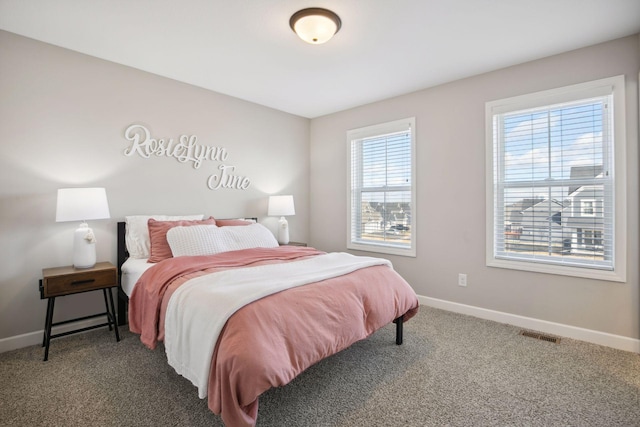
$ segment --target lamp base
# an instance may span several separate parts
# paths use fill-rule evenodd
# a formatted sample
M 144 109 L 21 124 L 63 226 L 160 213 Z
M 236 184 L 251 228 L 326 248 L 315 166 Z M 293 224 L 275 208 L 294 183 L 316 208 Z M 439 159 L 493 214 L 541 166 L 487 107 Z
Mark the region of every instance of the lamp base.
M 95 238 L 92 229 L 88 227 L 88 223 L 84 222 L 74 231 L 74 243 L 73 266 L 79 269 L 84 269 L 93 267 L 96 263 L 96 259 Z
M 288 244 L 289 242 L 289 234 L 288 223 L 284 216 L 283 215 L 278 222 L 278 237 L 277 239 L 279 244 L 284 245 Z

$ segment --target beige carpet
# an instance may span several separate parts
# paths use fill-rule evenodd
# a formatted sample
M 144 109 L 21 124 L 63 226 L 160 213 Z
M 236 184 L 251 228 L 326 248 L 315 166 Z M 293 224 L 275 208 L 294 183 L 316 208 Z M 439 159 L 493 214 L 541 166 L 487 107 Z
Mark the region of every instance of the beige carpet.
M 422 306 L 420 313 L 405 325 L 403 346 L 394 345 L 395 330 L 391 324 L 367 339 L 309 369 L 285 387 L 268 391 L 260 399 L 258 426 L 640 426 L 640 355 L 567 339 L 556 344 L 521 336 L 518 328 Z M 43 348 L 36 346 L 0 354 L 0 426 L 222 426 L 220 418 L 209 411 L 205 401 L 198 399 L 196 389 L 167 365 L 163 347 L 152 352 L 141 345 L 137 336 L 121 329 L 123 340 L 118 344 L 107 328 L 51 341 L 50 361 L 42 362 Z

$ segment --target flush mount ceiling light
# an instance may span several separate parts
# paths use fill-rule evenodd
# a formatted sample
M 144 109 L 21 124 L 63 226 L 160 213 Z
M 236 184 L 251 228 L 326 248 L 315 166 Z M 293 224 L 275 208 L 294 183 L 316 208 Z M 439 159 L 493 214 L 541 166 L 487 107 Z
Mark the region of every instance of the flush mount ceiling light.
M 299 11 L 293 14 L 290 19 L 290 26 L 295 33 L 304 41 L 311 44 L 321 44 L 326 42 L 334 36 L 341 28 L 341 20 L 335 13 L 329 10 L 321 8 L 308 8 Z

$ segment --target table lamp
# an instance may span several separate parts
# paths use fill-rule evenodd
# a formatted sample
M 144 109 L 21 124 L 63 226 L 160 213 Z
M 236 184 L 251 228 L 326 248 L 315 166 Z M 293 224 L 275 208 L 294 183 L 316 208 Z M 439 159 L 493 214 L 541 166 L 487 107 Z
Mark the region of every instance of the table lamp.
M 293 196 L 291 195 L 281 195 L 279 196 L 270 196 L 268 204 L 268 216 L 279 216 L 281 217 L 278 223 L 278 234 L 277 239 L 279 243 L 284 245 L 289 243 L 289 236 L 288 223 L 284 216 L 295 215 L 295 210 Z
M 57 198 L 56 222 L 81 221 L 79 227 L 75 230 L 74 239 L 73 267 L 81 269 L 94 267 L 96 261 L 96 253 L 95 246 L 96 240 L 92 230 L 87 224 L 86 220 L 105 219 L 110 218 L 110 214 L 108 204 L 105 188 L 67 188 L 63 189 L 58 189 Z

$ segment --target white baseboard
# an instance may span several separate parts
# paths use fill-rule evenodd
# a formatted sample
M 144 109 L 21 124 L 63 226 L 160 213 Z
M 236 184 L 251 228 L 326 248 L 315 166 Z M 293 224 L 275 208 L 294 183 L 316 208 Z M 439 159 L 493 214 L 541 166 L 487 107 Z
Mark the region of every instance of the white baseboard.
M 420 303 L 427 306 L 498 322 L 512 325 L 526 329 L 579 340 L 640 354 L 640 340 L 612 334 L 526 317 L 477 307 L 424 296 L 419 296 Z M 43 330 L 1 339 L 0 340 L 0 353 L 42 343 Z M 72 330 L 91 326 L 103 323 L 104 319 L 98 318 L 57 326 L 52 329 L 53 334 L 63 333 Z
M 419 295 L 419 302 L 424 305 L 436 308 L 512 325 L 530 330 L 536 331 L 573 339 L 584 341 L 617 349 L 636 353 L 640 353 L 640 340 L 593 330 L 586 329 L 517 315 L 482 308 Z
M 42 345 L 44 330 L 37 331 L 11 337 L 0 339 L 0 353 L 34 345 Z M 52 329 L 52 335 L 67 332 L 72 330 L 79 329 L 96 325 L 106 322 L 106 318 L 98 318 L 75 322 L 63 325 L 55 326 Z

